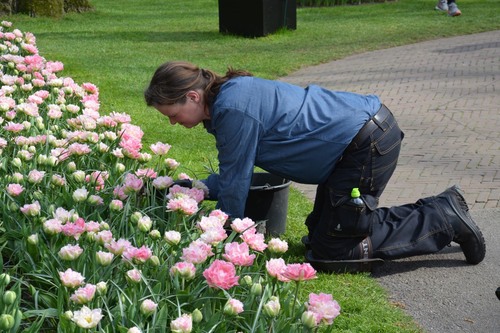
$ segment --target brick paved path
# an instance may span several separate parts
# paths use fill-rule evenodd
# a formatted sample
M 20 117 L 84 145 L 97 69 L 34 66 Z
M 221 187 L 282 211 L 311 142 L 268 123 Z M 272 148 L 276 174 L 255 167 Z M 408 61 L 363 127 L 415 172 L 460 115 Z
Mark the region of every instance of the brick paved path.
M 436 194 L 449 186 L 457 183 L 464 189 L 466 198 L 471 209 L 491 208 L 500 207 L 500 95 L 499 91 L 500 65 L 500 30 L 478 34 L 437 40 L 361 54 L 317 66 L 305 68 L 281 80 L 299 85 L 318 84 L 331 89 L 377 94 L 393 112 L 405 134 L 400 159 L 395 173 L 381 199 L 381 206 L 409 203 L 421 197 Z M 294 184 L 310 198 L 314 198 L 314 187 Z

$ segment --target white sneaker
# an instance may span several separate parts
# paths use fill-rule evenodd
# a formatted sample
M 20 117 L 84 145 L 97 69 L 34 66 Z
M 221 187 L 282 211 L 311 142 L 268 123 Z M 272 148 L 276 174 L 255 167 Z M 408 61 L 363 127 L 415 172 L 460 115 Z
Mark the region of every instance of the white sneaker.
M 447 0 L 439 0 L 435 8 L 436 10 L 443 11 L 447 12 L 449 10 Z
M 458 8 L 456 4 L 457 3 L 450 3 L 448 10 L 448 15 L 451 16 L 459 16 L 461 15 L 461 11 Z

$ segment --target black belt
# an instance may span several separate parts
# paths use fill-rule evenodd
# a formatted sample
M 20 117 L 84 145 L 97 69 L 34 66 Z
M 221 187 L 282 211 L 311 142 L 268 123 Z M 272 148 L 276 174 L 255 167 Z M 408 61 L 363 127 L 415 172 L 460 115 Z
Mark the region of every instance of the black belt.
M 347 152 L 358 148 L 376 129 L 380 129 L 384 132 L 391 127 L 392 123 L 386 121 L 394 117 L 391 112 L 386 106 L 382 104 L 380 108 L 374 116 L 368 121 L 365 124 L 351 142 L 344 152 Z

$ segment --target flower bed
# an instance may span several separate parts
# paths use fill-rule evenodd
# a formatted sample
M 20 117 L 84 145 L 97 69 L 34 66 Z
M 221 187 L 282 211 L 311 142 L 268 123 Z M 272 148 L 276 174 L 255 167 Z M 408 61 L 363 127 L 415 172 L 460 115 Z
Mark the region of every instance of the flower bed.
M 38 53 L 35 35 L 12 28 L 11 23 L 3 21 L 0 33 L 0 165 L 2 194 L 0 205 L 0 259 L 4 271 L 0 278 L 0 331 L 53 332 L 239 332 L 290 332 L 315 330 L 322 325 L 331 325 L 341 309 L 329 294 L 310 294 L 307 303 L 298 299 L 298 291 L 304 281 L 315 278 L 317 274 L 309 264 L 285 262 L 281 256 L 287 249 L 287 243 L 279 238 L 267 239 L 257 231 L 256 223 L 248 218 L 229 220 L 225 212 L 207 209 L 202 202 L 208 191 L 200 181 L 193 180 L 193 188 L 177 186 L 173 180 L 190 178 L 187 174 L 177 173 L 178 162 L 168 157 L 169 144 L 158 142 L 145 149 L 142 144 L 143 131 L 132 123 L 129 115 L 122 113 L 100 114 L 99 88 L 90 83 L 78 84 L 69 77 L 62 77 L 63 63 L 48 61 Z

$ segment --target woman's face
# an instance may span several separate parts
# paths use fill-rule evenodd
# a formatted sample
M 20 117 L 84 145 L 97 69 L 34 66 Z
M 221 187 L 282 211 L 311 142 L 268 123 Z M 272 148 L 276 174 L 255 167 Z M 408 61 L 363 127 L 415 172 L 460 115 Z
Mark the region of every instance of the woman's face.
M 191 128 L 197 125 L 204 120 L 210 119 L 208 109 L 204 103 L 203 96 L 201 91 L 189 91 L 186 95 L 186 99 L 185 103 L 180 103 L 165 105 L 155 105 L 154 107 L 161 113 L 169 118 L 171 124 L 174 125 L 178 123 L 187 128 Z

